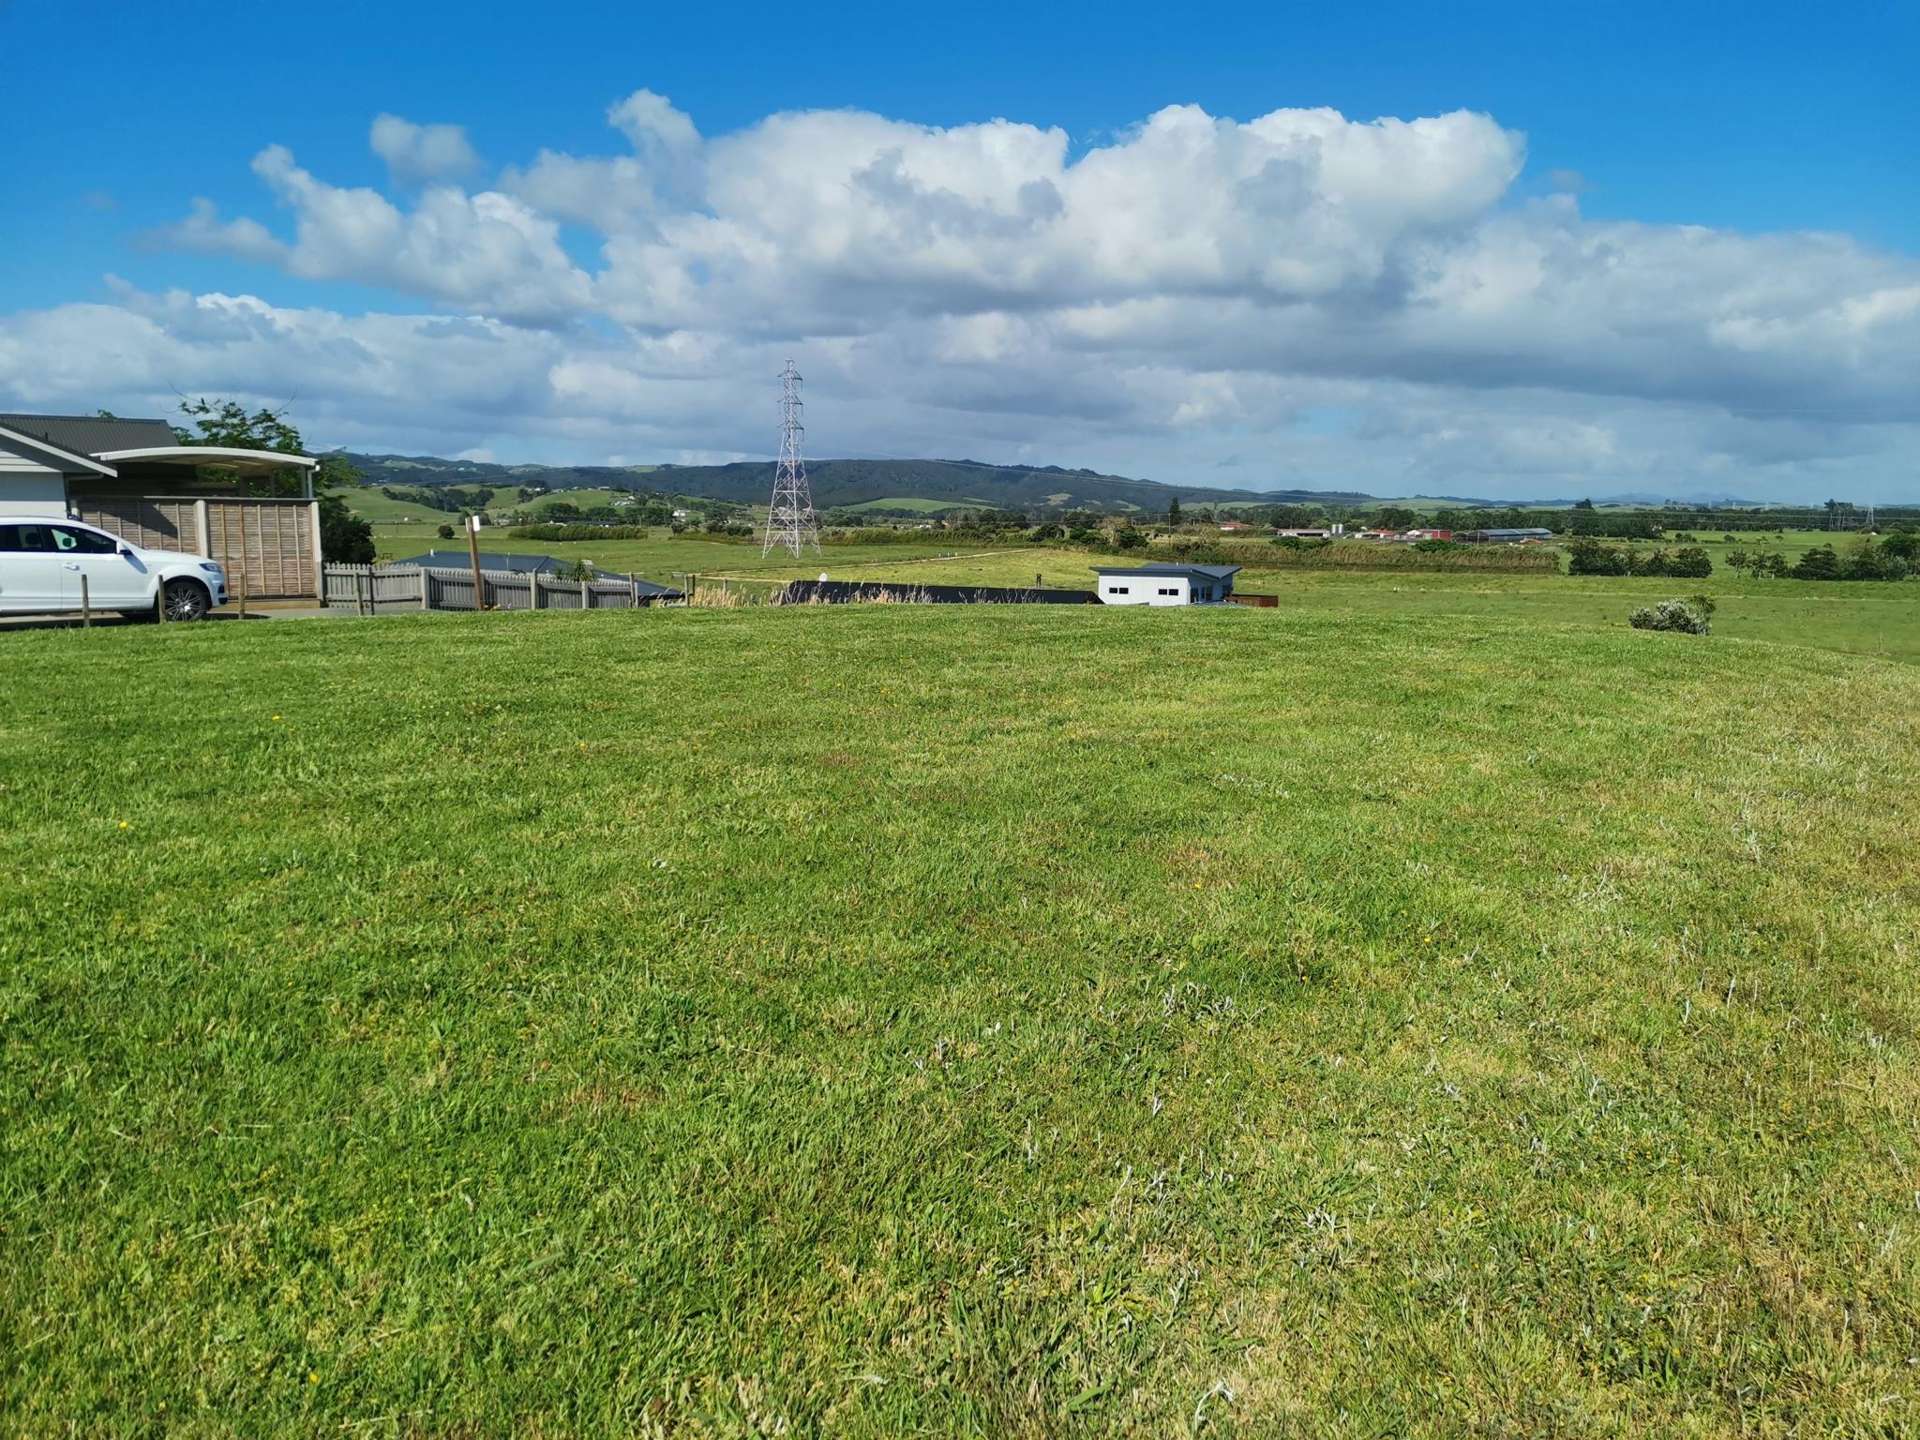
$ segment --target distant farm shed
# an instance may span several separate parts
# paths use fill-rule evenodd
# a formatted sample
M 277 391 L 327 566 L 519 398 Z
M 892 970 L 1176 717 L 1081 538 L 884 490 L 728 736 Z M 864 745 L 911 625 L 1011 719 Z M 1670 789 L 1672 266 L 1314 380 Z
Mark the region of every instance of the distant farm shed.
M 1103 604 L 1165 606 L 1223 603 L 1231 596 L 1239 566 L 1189 565 L 1152 562 L 1130 567 L 1096 567 L 1098 597 Z
M 1493 528 L 1470 530 L 1458 538 L 1471 543 L 1504 543 L 1511 544 L 1546 541 L 1553 539 L 1553 533 L 1550 529 L 1538 527 L 1519 527 L 1515 528 Z

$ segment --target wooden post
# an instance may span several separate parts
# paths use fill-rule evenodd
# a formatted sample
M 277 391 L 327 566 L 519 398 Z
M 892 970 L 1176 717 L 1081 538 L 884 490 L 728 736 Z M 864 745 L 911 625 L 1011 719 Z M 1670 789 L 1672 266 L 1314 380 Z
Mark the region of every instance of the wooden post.
M 246 504 L 240 507 L 240 618 L 246 621 Z
M 479 526 L 479 516 L 468 516 L 467 527 L 474 592 L 474 607 L 476 611 L 485 609 L 483 583 L 477 546 L 477 534 Z
M 529 571 L 530 595 L 530 610 L 536 611 L 541 608 L 541 592 L 538 573 Z
M 590 588 L 590 582 L 584 578 L 579 582 L 580 586 L 581 607 L 583 611 L 592 608 L 592 598 Z
M 371 600 L 371 575 L 369 570 L 356 573 L 356 614 L 369 617 L 373 612 Z
M 630 574 L 629 579 L 629 609 L 639 608 L 638 597 L 638 582 L 636 577 Z
M 420 608 L 424 611 L 431 610 L 429 595 L 429 575 L 426 567 L 421 567 L 418 571 Z
M 316 597 L 324 600 L 324 561 L 319 503 L 317 499 L 309 505 L 309 514 Z M 309 488 L 311 485 L 311 471 L 309 471 Z
M 80 591 L 83 628 L 90 628 L 91 622 L 90 588 L 88 576 L 83 572 L 80 576 Z

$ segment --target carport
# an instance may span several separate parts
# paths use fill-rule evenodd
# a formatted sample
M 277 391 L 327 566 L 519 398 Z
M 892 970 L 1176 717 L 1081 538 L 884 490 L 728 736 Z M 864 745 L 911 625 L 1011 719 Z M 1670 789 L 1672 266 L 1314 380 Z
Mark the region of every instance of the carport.
M 219 447 L 171 445 L 99 452 L 94 458 L 113 468 L 114 475 L 69 481 L 68 507 L 80 519 L 108 530 L 137 545 L 204 554 L 224 565 L 231 591 L 243 586 L 250 599 L 320 597 L 322 590 L 319 508 L 313 497 L 313 478 L 320 461 L 307 455 Z M 280 477 L 290 470 L 299 472 L 301 494 L 285 498 L 235 494 L 243 480 Z

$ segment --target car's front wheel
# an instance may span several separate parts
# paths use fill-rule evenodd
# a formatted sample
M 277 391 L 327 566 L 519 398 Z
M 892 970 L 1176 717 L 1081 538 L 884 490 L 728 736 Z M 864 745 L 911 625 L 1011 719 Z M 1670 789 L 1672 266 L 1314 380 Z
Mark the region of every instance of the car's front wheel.
M 167 621 L 192 621 L 204 618 L 210 608 L 210 595 L 207 589 L 197 581 L 183 578 L 165 582 L 160 603 Z

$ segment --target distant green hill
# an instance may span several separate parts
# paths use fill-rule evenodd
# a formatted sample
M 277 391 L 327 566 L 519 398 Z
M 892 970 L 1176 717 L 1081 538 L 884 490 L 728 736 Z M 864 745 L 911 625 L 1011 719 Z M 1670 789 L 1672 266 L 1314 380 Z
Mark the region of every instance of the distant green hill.
M 823 459 L 807 466 L 815 503 L 821 509 L 908 502 L 916 509 L 932 511 L 946 506 L 1160 513 L 1176 495 L 1184 504 L 1309 501 L 1365 503 L 1375 498 L 1359 492 L 1293 490 L 1255 493 L 1242 490 L 1175 485 L 1055 466 L 1035 467 L 1003 466 L 968 460 Z M 375 455 L 344 452 L 372 486 L 489 485 L 505 490 L 541 485 L 554 490 L 624 488 L 661 491 L 747 503 L 764 501 L 772 479 L 770 460 L 711 466 L 660 465 L 624 467 L 507 465 L 424 456 Z
M 1007 466 L 962 459 L 823 459 L 807 465 L 815 502 L 820 510 L 860 507 L 929 513 L 952 508 L 1163 513 L 1176 495 L 1183 504 L 1273 505 L 1294 503 L 1369 506 L 1388 499 L 1421 511 L 1450 507 L 1569 507 L 1577 497 L 1498 500 L 1467 496 L 1391 497 L 1354 491 L 1293 489 L 1258 491 L 1172 484 L 1055 466 Z M 502 492 L 502 502 L 520 488 L 654 491 L 752 504 L 766 501 L 774 468 L 770 459 L 713 466 L 648 465 L 592 466 L 510 465 L 435 457 L 340 452 L 374 486 L 490 486 Z M 1595 496 L 1598 505 L 1659 503 L 1656 496 Z M 1730 495 L 1689 497 L 1690 504 L 1754 505 Z

